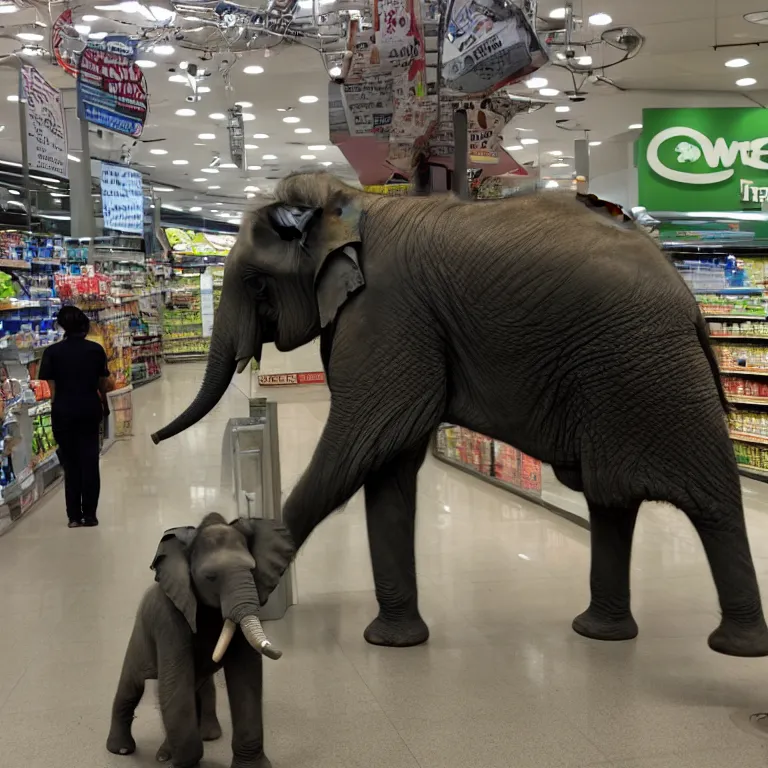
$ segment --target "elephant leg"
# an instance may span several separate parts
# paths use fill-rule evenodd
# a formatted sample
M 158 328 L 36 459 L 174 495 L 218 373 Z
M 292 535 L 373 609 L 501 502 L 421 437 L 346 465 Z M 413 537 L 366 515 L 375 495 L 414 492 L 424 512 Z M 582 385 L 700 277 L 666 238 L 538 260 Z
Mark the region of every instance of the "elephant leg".
M 379 615 L 366 629 L 364 635 L 366 641 L 374 645 L 397 647 L 410 647 L 426 642 L 429 636 L 429 630 L 419 613 L 414 545 L 417 484 L 417 476 L 424 459 L 428 445 L 428 441 L 418 448 L 402 454 L 369 477 L 365 485 L 365 498 L 368 534 Z
M 233 759 L 231 768 L 271 768 L 271 764 L 264 753 L 263 715 L 262 703 L 263 683 L 262 656 L 249 645 L 241 633 L 236 633 L 224 657 L 224 665 L 233 730 L 232 745 Z
M 126 755 L 135 753 L 136 745 L 131 733 L 132 723 L 136 709 L 143 695 L 145 687 L 145 679 L 134 670 L 137 666 L 135 659 L 138 646 L 132 635 L 125 657 L 117 690 L 113 704 L 110 730 L 107 742 L 107 750 L 113 754 Z
M 631 612 L 630 599 L 630 568 L 632 541 L 639 505 L 634 504 L 625 508 L 605 508 L 589 502 L 591 534 L 591 568 L 590 579 L 591 599 L 588 609 L 574 619 L 572 626 L 575 632 L 589 638 L 607 641 L 617 641 L 635 638 L 639 631 Z
M 199 715 L 200 731 L 203 741 L 214 741 L 220 738 L 222 734 L 222 730 L 217 717 L 216 708 L 216 687 L 213 675 L 203 679 L 198 689 L 197 694 L 197 702 Z
M 190 642 L 188 648 L 184 643 L 178 648 L 175 643 L 165 643 L 158 646 L 158 679 L 159 703 L 166 734 L 166 742 L 175 768 L 195 768 L 203 757 L 203 744 L 200 733 L 196 700 L 196 682 L 193 651 Z

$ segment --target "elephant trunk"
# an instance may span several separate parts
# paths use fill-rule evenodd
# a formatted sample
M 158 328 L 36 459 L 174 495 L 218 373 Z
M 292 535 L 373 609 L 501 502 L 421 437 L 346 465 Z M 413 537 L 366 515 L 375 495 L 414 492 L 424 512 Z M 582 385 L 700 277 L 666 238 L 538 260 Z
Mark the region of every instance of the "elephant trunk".
M 225 620 L 221 633 L 212 656 L 214 662 L 218 663 L 224 655 L 235 633 L 237 625 L 239 625 L 248 643 L 261 654 L 273 659 L 279 659 L 283 653 L 275 648 L 269 640 L 264 631 L 259 618 L 260 605 L 257 591 L 251 571 L 239 570 L 228 578 L 222 596 L 222 610 Z

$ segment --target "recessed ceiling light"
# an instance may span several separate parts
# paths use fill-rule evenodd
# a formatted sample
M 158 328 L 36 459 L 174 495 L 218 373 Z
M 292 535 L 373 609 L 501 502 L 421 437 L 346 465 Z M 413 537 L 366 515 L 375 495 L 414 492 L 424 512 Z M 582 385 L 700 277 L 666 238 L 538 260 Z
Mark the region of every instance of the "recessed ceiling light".
M 558 150 L 553 150 L 548 152 L 548 154 L 558 157 L 560 157 L 564 154 L 562 151 Z
M 109 33 L 105 31 L 101 31 L 99 32 L 93 32 L 88 35 L 88 38 L 92 40 L 102 40 L 107 37 Z
M 306 95 L 308 96 L 303 96 L 299 98 L 299 102 L 308 104 L 315 103 L 318 101 L 318 97 L 310 95 Z
M 201 169 L 201 172 L 209 174 L 217 174 L 219 173 L 218 169 L 214 168 L 203 168 L 205 169 Z
M 309 144 L 308 149 L 312 151 L 321 151 L 327 149 L 326 145 L 310 145 Z
M 251 144 L 246 144 L 245 143 L 244 148 L 250 150 L 254 150 L 259 148 L 259 145 Z
M 183 108 L 176 110 L 175 114 L 178 116 L 193 116 L 197 113 L 194 109 L 188 108 Z
M 757 81 L 755 78 L 747 77 L 748 78 L 743 78 L 736 81 L 736 85 L 740 87 L 745 87 L 755 85 Z
M 599 146 L 603 143 L 600 141 L 590 141 L 588 146 L 595 147 Z
M 14 94 L 10 94 L 12 95 L 7 96 L 7 101 L 12 102 L 18 102 L 19 100 L 19 96 Z
M 9 14 L 14 13 L 20 10 L 19 6 L 12 2 L 8 2 L 7 0 L 3 0 L 0 4 L 0 14 Z
M 259 186 L 249 185 L 244 188 L 245 193 L 246 192 L 258 192 L 259 190 Z
M 253 106 L 252 102 L 246 101 L 239 101 L 235 102 L 235 104 L 244 108 L 250 108 Z
M 284 123 L 296 123 L 300 122 L 300 118 L 298 117 L 293 116 L 289 116 L 282 119 Z
M 550 167 L 555 168 L 563 168 L 568 167 L 568 163 L 562 161 L 558 161 L 558 162 L 551 164 Z
M 264 160 L 276 160 L 278 156 L 271 154 L 266 154 L 261 158 Z
M 611 24 L 613 20 L 611 16 L 606 13 L 600 12 L 589 16 L 589 23 L 594 26 L 605 26 Z
M 151 148 L 150 153 L 156 155 L 167 155 L 168 151 L 164 149 L 155 148 L 157 149 L 152 149 Z
M 203 209 L 199 206 L 192 206 L 194 207 L 190 207 L 189 210 L 191 212 L 198 212 L 202 210 Z
M 196 142 L 195 141 L 194 146 L 206 146 L 206 144 L 201 142 Z
M 549 180 L 545 185 L 546 188 L 554 189 L 555 188 L 559 188 L 559 183 L 555 180 Z
M 298 128 L 293 131 L 297 134 L 307 134 L 312 132 L 310 128 Z
M 236 164 L 232 163 L 223 163 L 219 165 L 220 170 L 221 169 L 234 169 L 238 167 Z
M 182 159 L 172 160 L 172 164 L 181 166 L 182 165 L 188 165 L 189 161 Z
M 208 181 L 208 179 L 203 177 L 199 177 L 201 178 L 197 178 L 193 179 L 193 182 L 199 183 Z
M 255 133 L 257 134 L 253 134 L 252 138 L 257 139 L 268 139 L 269 137 L 267 134 L 263 133 Z
M 555 111 L 559 113 L 566 113 L 570 111 L 570 107 L 565 105 L 555 106 Z
M 551 97 L 557 96 L 561 92 L 557 89 L 551 88 L 543 88 L 539 90 L 540 96 Z
M 752 23 L 764 25 L 768 24 L 768 11 L 759 11 L 755 12 L 751 12 L 744 15 L 745 20 Z
M 300 159 L 305 160 L 312 160 L 316 159 L 316 155 L 313 155 L 309 154 L 307 155 L 302 155 L 301 154 Z
M 250 199 L 255 198 L 255 193 L 247 193 L 246 196 L 247 199 Z
M 555 8 L 549 12 L 549 17 L 553 19 L 564 19 L 566 15 L 566 8 Z
M 154 68 L 157 66 L 156 62 L 149 60 L 140 59 L 135 62 L 140 68 L 145 69 L 149 69 Z
M 197 89 L 197 93 L 208 93 L 211 91 L 210 87 L 206 86 L 198 86 Z
M 523 149 L 523 146 L 519 144 L 515 144 L 517 145 L 511 145 L 504 148 L 507 151 L 518 151 Z
M 643 128 L 643 127 L 642 123 L 634 123 L 636 124 L 632 124 L 629 126 L 629 130 L 639 130 Z
M 88 22 L 92 22 L 97 21 L 101 18 L 97 15 L 89 14 L 87 14 L 82 17 L 83 21 Z
M 260 74 L 264 72 L 264 68 L 258 65 L 249 65 L 244 68 L 243 71 L 246 74 L 253 75 Z
M 749 65 L 749 61 L 743 58 L 735 58 L 725 62 L 725 66 L 731 68 L 741 68 Z
M 593 58 L 589 55 L 584 55 L 577 58 L 577 63 L 582 66 L 589 66 L 593 64 Z
M 171 192 L 175 191 L 174 188 L 162 186 L 153 186 L 153 191 L 158 192 Z
M 541 77 L 534 77 L 525 82 L 525 87 L 532 89 L 537 89 L 545 87 L 548 85 L 548 79 Z
M 168 56 L 173 54 L 175 50 L 173 46 L 169 45 L 155 45 L 151 50 L 151 52 L 157 55 L 162 56 Z
M 23 41 L 34 42 L 38 42 L 44 40 L 44 35 L 36 32 L 20 32 L 16 34 L 17 38 Z
M 219 185 L 209 185 L 207 188 L 210 190 L 217 190 L 221 188 Z
M 242 118 L 244 122 L 247 122 L 255 120 L 255 115 L 251 113 L 242 113 Z
M 334 78 L 337 77 L 341 76 L 342 71 L 340 67 L 338 66 L 334 66 L 328 70 L 329 75 Z
M 287 112 L 292 110 L 294 108 L 290 107 L 287 107 L 289 108 L 282 107 L 284 108 L 277 108 L 276 111 L 281 112 Z
M 202 133 L 198 135 L 198 139 L 203 140 L 213 140 L 216 138 L 215 134 L 211 133 Z
M 217 112 L 209 114 L 209 118 L 213 120 L 219 120 L 226 119 L 226 115 L 222 113 L 218 112 Z
M 218 214 L 218 211 L 216 210 L 210 210 L 210 213 L 216 215 L 214 214 Z
M 333 163 L 330 161 L 324 161 L 319 164 L 328 167 L 326 166 L 331 166 Z
M 538 139 L 532 138 L 524 138 L 519 141 L 523 145 L 534 145 L 539 143 Z
M 258 165 L 249 165 L 248 168 L 248 170 L 252 171 L 256 171 L 261 170 L 262 166 Z
M 91 26 L 84 24 L 75 24 L 74 29 L 81 35 L 88 35 L 91 31 Z
M 187 76 L 178 74 L 175 74 L 168 77 L 169 82 L 188 84 L 189 81 Z

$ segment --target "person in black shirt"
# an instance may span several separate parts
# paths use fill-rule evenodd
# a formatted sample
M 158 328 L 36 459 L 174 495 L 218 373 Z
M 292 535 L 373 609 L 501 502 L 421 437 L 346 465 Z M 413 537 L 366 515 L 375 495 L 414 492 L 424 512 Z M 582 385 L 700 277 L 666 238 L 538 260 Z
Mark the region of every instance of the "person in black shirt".
M 89 320 L 82 311 L 72 306 L 65 306 L 58 312 L 57 323 L 65 332 L 63 340 L 44 349 L 38 378 L 49 381 L 52 397 L 52 424 L 54 437 L 57 442 L 59 460 L 64 470 L 66 507 L 70 528 L 98 525 L 97 512 L 100 489 L 99 458 L 99 428 L 107 409 L 106 387 L 109 375 L 105 350 L 98 344 L 85 338 L 89 330 Z

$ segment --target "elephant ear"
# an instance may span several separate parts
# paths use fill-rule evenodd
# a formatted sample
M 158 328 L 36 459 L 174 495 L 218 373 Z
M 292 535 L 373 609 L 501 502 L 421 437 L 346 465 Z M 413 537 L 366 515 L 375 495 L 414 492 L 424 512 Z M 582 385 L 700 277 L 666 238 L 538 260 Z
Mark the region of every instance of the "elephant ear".
M 183 614 L 193 633 L 196 633 L 196 613 L 197 603 L 192 588 L 187 552 L 195 536 L 196 531 L 195 527 L 180 527 L 167 530 L 161 539 L 151 566 L 155 573 L 155 579 L 176 608 Z
M 291 535 L 285 526 L 275 521 L 255 518 L 239 518 L 231 523 L 246 539 L 256 565 L 253 573 L 261 604 L 264 605 L 272 591 L 277 587 L 281 577 L 290 564 L 296 551 Z
M 362 243 L 361 233 L 362 207 L 359 198 L 338 191 L 324 208 L 317 235 L 310 249 L 316 259 L 315 286 L 321 325 L 324 328 L 335 320 L 340 310 L 349 298 L 364 287 L 365 281 L 359 262 L 359 254 Z

